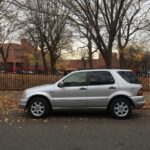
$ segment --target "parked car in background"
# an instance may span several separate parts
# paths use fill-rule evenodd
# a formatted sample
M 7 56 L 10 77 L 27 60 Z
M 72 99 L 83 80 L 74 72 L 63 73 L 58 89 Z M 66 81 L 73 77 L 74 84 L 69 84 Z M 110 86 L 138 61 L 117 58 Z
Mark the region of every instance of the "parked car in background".
M 37 118 L 45 117 L 49 112 L 56 108 L 97 108 L 104 109 L 109 111 L 113 117 L 121 119 L 127 118 L 131 115 L 132 109 L 136 108 L 140 108 L 144 106 L 145 101 L 144 100 L 142 86 L 140 82 L 136 76 L 131 70 L 107 69 L 97 69 L 93 70 L 88 70 L 74 71 L 58 81 L 54 84 L 50 84 L 31 88 L 25 90 L 23 96 L 21 100 L 21 107 L 28 110 L 28 112 L 32 117 Z

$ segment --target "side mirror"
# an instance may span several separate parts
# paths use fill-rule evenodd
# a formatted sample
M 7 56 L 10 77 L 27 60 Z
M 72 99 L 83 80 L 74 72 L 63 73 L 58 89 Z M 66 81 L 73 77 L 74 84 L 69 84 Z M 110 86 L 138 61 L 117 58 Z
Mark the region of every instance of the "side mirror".
M 64 82 L 63 81 L 59 83 L 58 86 L 59 87 L 61 88 L 64 87 Z

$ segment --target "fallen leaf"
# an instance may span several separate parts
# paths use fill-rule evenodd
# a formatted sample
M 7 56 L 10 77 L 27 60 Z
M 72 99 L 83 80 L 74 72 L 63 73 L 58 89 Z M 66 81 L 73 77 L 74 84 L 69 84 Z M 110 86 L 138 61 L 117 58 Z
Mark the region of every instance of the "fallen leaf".
M 5 123 L 8 123 L 8 120 L 10 119 L 6 118 L 4 119 Z
M 44 123 L 48 123 L 48 120 L 44 120 Z
M 64 126 L 65 130 L 67 127 L 68 126 Z

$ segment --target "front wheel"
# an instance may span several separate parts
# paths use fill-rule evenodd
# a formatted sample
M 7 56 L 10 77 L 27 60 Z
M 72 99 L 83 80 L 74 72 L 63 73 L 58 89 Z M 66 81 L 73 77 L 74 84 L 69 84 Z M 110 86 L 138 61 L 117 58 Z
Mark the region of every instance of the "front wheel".
M 34 97 L 36 98 L 32 99 L 28 106 L 28 113 L 34 118 L 40 118 L 45 117 L 48 113 L 50 109 L 49 106 L 48 102 L 43 98 L 41 97 Z
M 111 114 L 114 118 L 123 119 L 127 118 L 131 115 L 132 109 L 132 107 L 130 103 L 126 98 L 120 97 L 121 98 L 117 98 L 111 102 L 109 109 Z

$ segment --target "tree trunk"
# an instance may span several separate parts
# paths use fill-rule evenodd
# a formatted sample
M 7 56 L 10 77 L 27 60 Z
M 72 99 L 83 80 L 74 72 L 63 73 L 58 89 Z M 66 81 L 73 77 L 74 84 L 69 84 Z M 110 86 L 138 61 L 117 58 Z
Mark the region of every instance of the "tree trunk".
M 81 59 L 83 64 L 83 69 L 86 69 L 86 63 L 84 58 Z
M 89 69 L 93 69 L 93 61 L 92 54 L 89 53 Z
M 51 70 L 51 74 L 54 75 L 57 73 L 56 66 L 56 60 L 54 56 L 54 54 L 51 50 L 50 55 L 50 64 Z
M 121 69 L 125 69 L 126 68 L 124 55 L 123 48 L 121 49 L 119 49 L 119 64 Z
M 44 67 L 45 74 L 46 73 L 48 73 L 48 69 L 46 60 L 45 56 L 44 47 L 43 41 L 41 44 L 41 51 L 42 59 Z
M 56 66 L 57 58 L 55 54 L 56 47 L 52 46 L 54 47 L 50 46 L 50 45 L 46 39 L 45 42 L 48 48 L 50 60 L 51 74 L 55 75 L 57 73 Z
M 88 42 L 88 46 L 89 54 L 88 52 L 89 56 L 89 61 L 88 59 L 89 63 L 89 69 L 93 69 L 93 63 L 92 50 L 92 46 L 91 39 L 89 39 Z
M 45 73 L 48 73 L 48 69 L 46 60 L 44 50 L 41 49 L 42 61 L 43 61 L 44 69 Z
M 37 50 L 38 49 L 34 50 L 34 54 L 35 62 L 35 71 L 37 74 L 39 70 L 38 65 L 39 67 L 38 62 Z
M 104 58 L 105 64 L 107 69 L 111 69 L 112 67 L 112 53 L 109 52 Z
M 105 68 L 110 69 L 112 68 L 112 43 L 110 43 L 108 48 L 105 46 L 104 48 L 102 47 L 101 46 L 98 42 L 97 44 L 97 48 L 98 46 L 99 51 L 101 54 L 104 60 L 105 64 Z
M 3 64 L 4 68 L 4 71 L 7 72 L 8 70 L 7 61 L 5 59 Z
M 56 66 L 56 60 L 55 59 L 51 59 L 51 74 L 55 75 L 57 73 Z
M 39 71 L 38 65 L 39 67 L 38 62 L 37 60 L 35 64 L 36 69 L 36 73 L 38 73 Z
M 109 60 L 105 60 L 106 67 L 107 69 L 111 69 L 112 67 L 111 61 Z
M 119 59 L 120 69 L 124 69 L 125 68 L 124 61 L 124 54 L 122 53 L 119 54 Z
M 7 64 L 8 66 L 7 61 L 9 49 L 10 44 L 6 50 L 6 55 L 5 57 L 5 53 L 2 45 L 0 48 L 0 52 L 3 62 L 3 66 L 5 71 L 7 72 L 8 70 L 8 68 Z

